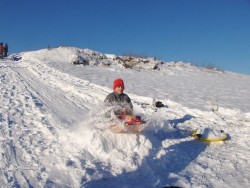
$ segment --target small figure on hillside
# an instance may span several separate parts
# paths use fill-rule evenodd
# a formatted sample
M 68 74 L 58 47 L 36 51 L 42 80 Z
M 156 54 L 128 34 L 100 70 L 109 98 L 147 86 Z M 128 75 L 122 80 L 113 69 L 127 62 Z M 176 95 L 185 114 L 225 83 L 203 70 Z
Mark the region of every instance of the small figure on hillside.
M 0 58 L 3 59 L 4 50 L 2 41 L 0 44 Z
M 9 44 L 5 43 L 4 50 L 4 57 L 7 57 L 8 53 L 8 45 Z
M 113 85 L 113 89 L 114 91 L 107 96 L 104 101 L 107 106 L 117 106 L 121 107 L 115 112 L 118 115 L 124 114 L 132 114 L 133 112 L 133 106 L 131 100 L 127 94 L 123 93 L 123 92 L 125 88 L 123 80 L 121 78 L 117 78 L 119 79 L 114 80 Z

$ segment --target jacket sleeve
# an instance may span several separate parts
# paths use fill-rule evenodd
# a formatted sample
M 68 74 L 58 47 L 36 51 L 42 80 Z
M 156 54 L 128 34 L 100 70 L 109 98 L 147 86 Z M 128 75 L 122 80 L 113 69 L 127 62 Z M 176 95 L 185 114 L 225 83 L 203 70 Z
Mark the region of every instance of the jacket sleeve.
M 113 93 L 111 93 L 107 95 L 104 101 L 106 105 L 112 105 L 114 102 L 114 98 Z

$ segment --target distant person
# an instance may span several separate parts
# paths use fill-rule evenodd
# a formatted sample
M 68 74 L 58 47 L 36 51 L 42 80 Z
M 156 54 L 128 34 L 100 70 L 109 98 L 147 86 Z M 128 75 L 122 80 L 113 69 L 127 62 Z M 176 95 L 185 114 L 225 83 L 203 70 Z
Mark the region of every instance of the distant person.
M 1 41 L 0 46 L 0 58 L 3 59 L 4 52 L 3 43 Z
M 9 44 L 5 43 L 4 50 L 4 57 L 7 57 L 8 53 L 8 45 Z
M 121 78 L 117 78 L 119 79 L 114 80 L 113 85 L 113 89 L 114 91 L 107 96 L 104 101 L 107 106 L 117 106 L 117 105 L 121 107 L 116 113 L 119 114 L 132 114 L 133 110 L 133 106 L 131 100 L 127 94 L 123 93 L 125 87 L 124 84 L 123 80 Z

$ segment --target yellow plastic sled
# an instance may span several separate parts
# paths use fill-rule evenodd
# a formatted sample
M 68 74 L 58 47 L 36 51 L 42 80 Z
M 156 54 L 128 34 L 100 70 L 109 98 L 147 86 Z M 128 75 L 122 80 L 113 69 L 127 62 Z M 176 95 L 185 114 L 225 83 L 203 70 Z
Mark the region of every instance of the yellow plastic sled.
M 192 134 L 191 136 L 196 139 L 199 140 L 207 142 L 211 142 L 226 141 L 228 139 L 228 135 L 222 130 L 219 131 L 218 134 L 210 136 L 209 134 L 199 133 L 198 130 L 194 130 L 193 132 L 192 130 Z

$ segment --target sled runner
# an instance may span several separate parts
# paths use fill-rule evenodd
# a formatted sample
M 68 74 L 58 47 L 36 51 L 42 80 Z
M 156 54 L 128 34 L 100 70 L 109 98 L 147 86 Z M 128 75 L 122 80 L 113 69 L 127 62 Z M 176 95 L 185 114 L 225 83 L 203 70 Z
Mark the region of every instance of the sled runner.
M 111 127 L 111 131 L 117 133 L 137 133 L 141 132 L 146 122 L 142 120 L 141 119 L 140 117 L 132 115 L 117 115 L 117 117 L 119 121 L 118 123 L 112 126 Z
M 227 140 L 227 134 L 222 130 L 217 131 L 206 128 L 206 129 L 203 130 L 205 131 L 196 130 L 192 131 L 192 137 L 196 138 L 195 139 L 207 142 L 214 142 L 223 141 Z

